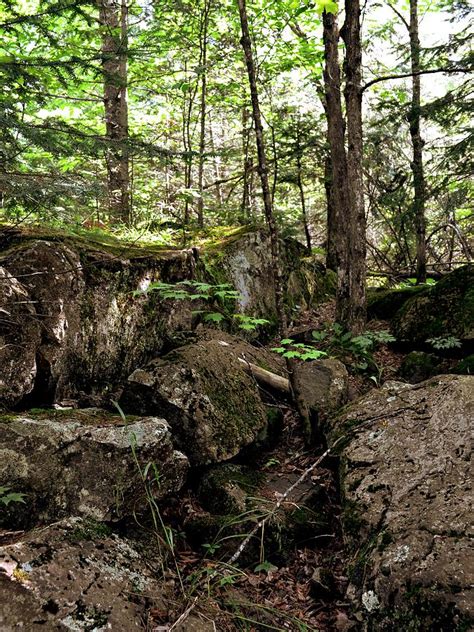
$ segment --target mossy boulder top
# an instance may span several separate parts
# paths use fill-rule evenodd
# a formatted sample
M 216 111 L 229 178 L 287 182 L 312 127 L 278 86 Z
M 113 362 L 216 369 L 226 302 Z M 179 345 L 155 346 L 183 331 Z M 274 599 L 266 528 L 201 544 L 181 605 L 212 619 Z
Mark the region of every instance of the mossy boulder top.
M 420 293 L 406 301 L 396 315 L 392 323 L 393 332 L 397 339 L 420 343 L 432 338 L 452 335 L 463 340 L 474 340 L 474 265 L 468 265 L 459 268 L 441 279 L 436 285 Z
M 147 506 L 145 490 L 140 472 L 152 461 L 160 473 L 160 484 L 153 486 L 152 494 L 158 499 L 177 492 L 184 484 L 189 464 L 187 458 L 174 449 L 169 426 L 165 420 L 153 417 L 132 419 L 126 424 L 120 416 L 95 409 L 55 410 L 0 415 L 0 486 L 8 486 L 12 491 L 25 494 L 24 503 L 12 502 L 0 512 L 0 527 L 26 528 L 39 521 L 49 522 L 71 515 L 83 516 L 97 520 L 114 520 L 129 516 Z

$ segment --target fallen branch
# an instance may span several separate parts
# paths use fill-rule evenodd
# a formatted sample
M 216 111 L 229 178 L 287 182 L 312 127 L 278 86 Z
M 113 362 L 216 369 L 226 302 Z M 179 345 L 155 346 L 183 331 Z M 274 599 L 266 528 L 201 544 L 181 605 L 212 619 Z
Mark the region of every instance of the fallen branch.
M 291 392 L 289 380 L 249 362 L 243 358 L 239 358 L 239 362 L 243 364 L 248 373 L 252 375 L 258 383 L 283 393 L 290 394 Z

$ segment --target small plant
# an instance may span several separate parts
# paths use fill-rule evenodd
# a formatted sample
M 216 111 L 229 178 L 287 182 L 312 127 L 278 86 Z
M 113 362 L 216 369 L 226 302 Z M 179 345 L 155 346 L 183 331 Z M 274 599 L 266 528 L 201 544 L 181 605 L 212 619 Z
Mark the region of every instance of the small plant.
M 326 352 L 319 350 L 312 346 L 307 345 L 303 343 L 295 343 L 293 339 L 282 339 L 279 347 L 272 348 L 272 350 L 286 358 L 293 358 L 300 359 L 305 361 L 318 359 L 327 356 Z
M 350 332 L 345 331 L 339 323 L 334 324 L 322 330 L 313 331 L 312 336 L 315 346 L 296 344 L 290 339 L 283 340 L 280 344 L 291 345 L 291 349 L 274 348 L 285 357 L 295 357 L 303 359 L 316 359 L 327 355 L 339 358 L 358 371 L 376 371 L 377 375 L 371 377 L 376 384 L 380 383 L 381 372 L 374 359 L 373 353 L 376 347 L 381 344 L 386 344 L 396 339 L 387 331 L 367 331 L 362 334 L 355 336 Z
M 10 487 L 6 486 L 0 486 L 0 502 L 7 507 L 10 503 L 15 502 L 25 503 L 24 496 L 25 498 L 25 494 L 16 492 L 11 492 Z
M 194 310 L 193 314 L 203 314 L 203 321 L 216 324 L 233 319 L 241 330 L 254 331 L 257 327 L 271 324 L 267 319 L 252 317 L 244 314 L 230 313 L 229 304 L 233 304 L 242 297 L 230 284 L 221 284 L 213 285 L 203 282 L 186 280 L 175 284 L 160 282 L 152 282 L 145 290 L 134 291 L 133 296 L 147 294 L 154 291 L 158 292 L 161 298 L 172 300 L 199 300 L 206 301 L 220 307 L 219 311 Z
M 446 336 L 441 336 L 428 339 L 425 341 L 429 344 L 436 350 L 443 350 L 457 348 L 461 348 L 462 345 L 460 340 L 456 337 L 450 335 Z

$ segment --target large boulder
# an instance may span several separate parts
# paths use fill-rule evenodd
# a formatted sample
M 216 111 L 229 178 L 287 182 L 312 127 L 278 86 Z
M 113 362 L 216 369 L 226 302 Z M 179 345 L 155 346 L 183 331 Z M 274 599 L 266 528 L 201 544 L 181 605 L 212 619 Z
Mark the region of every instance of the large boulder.
M 133 246 L 109 239 L 99 243 L 94 240 L 33 230 L 25 231 L 0 228 L 1 309 L 0 314 L 0 366 L 6 367 L 0 378 L 0 406 L 28 408 L 75 400 L 82 406 L 101 404 L 108 399 L 137 366 L 141 366 L 172 346 L 175 334 L 193 329 L 199 317 L 194 312 L 201 307 L 195 301 L 162 299 L 158 292 L 145 292 L 152 282 L 176 283 L 185 280 L 197 279 L 233 285 L 242 295 L 235 310 L 275 321 L 275 308 L 268 232 L 246 229 L 199 253 L 197 249 L 169 250 Z M 288 301 L 299 306 L 313 304 L 334 291 L 334 279 L 321 265 L 306 257 L 304 249 L 294 241 L 286 240 L 282 247 Z
M 1 273 L 9 282 L 2 284 L 2 318 L 0 336 L 5 341 L 0 347 L 0 365 L 8 368 L 0 383 L 0 407 L 49 405 L 53 402 L 107 393 L 127 377 L 134 368 L 154 357 L 162 348 L 167 336 L 176 330 L 191 328 L 194 306 L 187 302 L 162 301 L 156 293 L 134 295 L 135 290 L 145 290 L 153 280 L 172 282 L 193 277 L 196 262 L 192 251 L 183 251 L 156 253 L 126 247 L 113 252 L 92 242 L 64 237 L 49 240 L 20 234 L 9 241 L 0 258 Z
M 146 492 L 141 474 L 151 462 L 159 471 L 159 480 L 149 484 L 149 488 L 157 500 L 180 489 L 186 477 L 188 462 L 183 454 L 174 450 L 167 422 L 156 418 L 134 418 L 126 425 L 121 417 L 94 410 L 75 411 L 51 411 L 33 414 L 0 415 L 0 486 L 9 487 L 12 492 L 25 494 L 24 503 L 14 502 L 1 512 L 0 525 L 23 529 L 37 521 L 50 521 L 72 515 L 84 516 L 99 520 L 112 520 L 132 515 L 146 507 Z
M 32 391 L 35 381 L 37 370 L 36 351 L 40 344 L 41 336 L 41 326 L 36 316 L 36 311 L 25 287 L 4 268 L 0 266 L 0 364 L 1 368 L 0 379 L 0 402 L 13 403 L 21 399 L 24 394 Z
M 351 594 L 358 602 L 371 630 L 468 630 L 474 621 L 474 567 L 472 555 L 471 430 L 474 413 L 474 376 L 437 376 L 416 386 L 393 382 L 371 392 L 347 408 L 333 420 L 330 441 L 348 432 L 341 457 L 341 476 L 344 504 L 343 522 L 346 539 L 353 547 L 353 562 L 350 570 Z
M 230 283 L 239 293 L 241 298 L 237 302 L 238 310 L 248 315 L 264 317 L 275 320 L 276 316 L 273 271 L 270 246 L 270 237 L 267 229 L 252 231 L 246 230 L 222 242 L 215 249 L 209 248 L 203 255 L 203 263 L 207 275 L 216 283 Z M 285 301 L 289 307 L 310 307 L 334 295 L 336 284 L 335 274 L 309 256 L 304 246 L 292 239 L 281 240 L 280 246 L 283 274 L 285 282 Z
M 0 629 L 4 631 L 25 630 L 29 632 L 72 631 L 80 632 L 113 630 L 119 632 L 127 632 L 144 629 L 144 621 L 151 621 L 150 610 L 154 607 L 163 610 L 163 588 L 155 578 L 151 566 L 150 554 L 143 556 L 132 541 L 112 535 L 105 525 L 77 518 L 71 518 L 25 535 L 21 541 L 4 546 L 0 554 Z
M 396 315 L 392 323 L 392 330 L 398 340 L 418 343 L 422 343 L 431 338 L 453 336 L 463 340 L 474 340 L 474 266 L 468 265 L 459 268 L 441 279 L 435 286 L 415 296 L 406 302 Z
M 245 371 L 233 347 L 224 340 L 211 339 L 181 347 L 135 371 L 129 377 L 122 394 L 120 404 L 124 410 L 133 413 L 163 415 L 170 422 L 177 444 L 186 454 L 194 466 L 227 460 L 239 453 L 242 448 L 255 440 L 261 431 L 265 429 L 267 418 L 255 381 Z

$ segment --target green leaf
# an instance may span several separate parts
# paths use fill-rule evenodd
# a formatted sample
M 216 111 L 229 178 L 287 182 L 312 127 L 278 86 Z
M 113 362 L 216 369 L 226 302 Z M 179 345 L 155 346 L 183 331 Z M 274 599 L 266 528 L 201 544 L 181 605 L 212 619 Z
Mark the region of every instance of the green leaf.
M 278 570 L 278 567 L 275 566 L 269 562 L 265 561 L 256 566 L 254 570 L 255 573 L 262 572 L 273 572 Z
M 283 355 L 283 357 L 288 358 L 288 359 L 300 357 L 300 355 L 301 355 L 299 351 L 286 351 Z
M 338 4 L 332 0 L 316 0 L 316 11 L 321 15 L 325 10 L 327 14 L 328 13 L 337 14 L 338 10 Z
M 209 313 L 204 316 L 203 320 L 207 322 L 217 322 L 217 323 L 222 321 L 226 318 L 225 317 L 224 315 L 218 312 L 211 312 L 213 313 Z
M 279 343 L 282 345 L 288 345 L 293 343 L 293 340 L 291 339 L 284 339 Z

